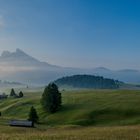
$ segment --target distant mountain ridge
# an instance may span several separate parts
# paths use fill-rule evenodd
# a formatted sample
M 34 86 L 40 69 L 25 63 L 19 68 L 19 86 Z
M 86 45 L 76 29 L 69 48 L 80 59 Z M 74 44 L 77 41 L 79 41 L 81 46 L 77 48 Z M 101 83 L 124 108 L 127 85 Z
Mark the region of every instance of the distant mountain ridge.
M 27 54 L 23 51 L 20 49 L 16 49 L 16 51 L 14 52 L 4 51 L 0 57 L 0 79 L 4 80 L 13 81 L 18 81 L 22 83 L 33 84 L 46 84 L 59 78 L 65 76 L 69 76 L 79 74 L 86 74 L 98 76 L 103 76 L 109 78 L 118 79 L 116 80 L 132 83 L 140 83 L 140 71 L 131 69 L 121 70 L 111 70 L 107 68 L 103 67 L 99 67 L 91 69 L 87 68 L 88 69 L 77 68 L 73 68 L 57 66 L 58 65 L 52 65 L 46 62 L 42 62 L 31 56 Z
M 39 66 L 37 65 L 46 66 L 54 66 L 52 65 L 51 65 L 46 62 L 41 62 L 35 58 L 27 54 L 23 51 L 19 49 L 18 50 L 17 48 L 15 52 L 3 51 L 3 52 L 0 57 L 0 62 L 7 62 L 7 63 L 9 62 L 13 64 L 13 63 L 23 65 L 25 65 L 23 64 L 27 65 L 32 63 L 32 65 L 36 65 Z M 23 62 L 25 63 L 20 63 Z
M 20 87 L 26 86 L 27 85 L 17 82 L 6 81 L 0 80 L 0 88 L 5 88 L 5 87 L 9 88 Z

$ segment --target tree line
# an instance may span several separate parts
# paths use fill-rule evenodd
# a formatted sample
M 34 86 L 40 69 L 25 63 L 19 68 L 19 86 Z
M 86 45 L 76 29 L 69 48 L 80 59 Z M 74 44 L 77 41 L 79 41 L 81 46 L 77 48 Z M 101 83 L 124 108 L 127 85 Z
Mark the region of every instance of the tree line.
M 117 80 L 106 78 L 105 78 L 101 76 L 85 75 L 76 75 L 72 76 L 69 76 L 61 78 L 55 81 L 55 82 L 59 87 L 68 86 L 75 88 L 87 88 L 102 89 L 115 89 L 119 88 L 120 82 Z

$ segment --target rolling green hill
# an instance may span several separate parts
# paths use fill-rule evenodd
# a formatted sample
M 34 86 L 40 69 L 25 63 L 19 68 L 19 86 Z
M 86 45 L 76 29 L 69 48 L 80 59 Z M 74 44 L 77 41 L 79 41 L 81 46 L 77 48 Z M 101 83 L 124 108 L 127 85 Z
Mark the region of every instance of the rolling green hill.
M 29 110 L 32 105 L 36 108 L 40 118 L 40 123 L 44 125 L 50 126 L 65 125 L 79 125 L 90 126 L 88 125 L 97 126 L 127 125 L 134 124 L 140 124 L 140 91 L 136 90 L 81 90 L 74 90 L 72 91 L 63 91 L 62 93 L 63 105 L 60 111 L 56 113 L 52 114 L 48 114 L 44 112 L 40 104 L 40 102 L 41 92 L 26 92 L 24 98 L 13 99 L 11 98 L 5 100 L 1 100 L 0 103 L 0 111 L 2 112 L 2 116 L 0 120 L 0 124 L 6 125 L 9 119 L 27 119 Z

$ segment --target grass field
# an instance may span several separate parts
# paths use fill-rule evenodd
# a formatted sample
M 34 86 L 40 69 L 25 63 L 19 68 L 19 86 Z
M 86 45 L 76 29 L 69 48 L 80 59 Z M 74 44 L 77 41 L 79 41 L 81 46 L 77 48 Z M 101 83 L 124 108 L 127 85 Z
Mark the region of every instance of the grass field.
M 140 126 L 133 126 L 109 127 L 78 127 L 74 126 L 64 127 L 58 128 L 60 127 L 54 128 L 49 128 L 45 130 L 46 129 L 40 128 L 36 129 L 24 128 L 15 128 L 7 127 L 3 126 L 5 127 L 0 127 L 0 139 L 3 140 L 139 140 L 140 138 Z
M 63 105 L 60 111 L 56 113 L 52 114 L 48 114 L 44 112 L 40 104 L 41 91 L 26 91 L 24 98 L 14 99 L 10 98 L 5 100 L 0 101 L 0 111 L 2 112 L 2 116 L 0 119 L 0 139 L 6 140 L 21 139 L 33 139 L 42 140 L 46 139 L 51 140 L 57 139 L 55 140 L 91 140 L 89 139 L 98 140 L 126 140 L 139 140 L 140 138 L 140 91 L 136 90 L 77 90 L 73 91 L 66 91 L 62 92 Z M 32 129 L 28 128 L 14 128 L 8 126 L 8 121 L 12 119 L 27 119 L 30 108 L 32 105 L 36 108 L 40 118 L 40 124 L 36 126 L 37 127 Z

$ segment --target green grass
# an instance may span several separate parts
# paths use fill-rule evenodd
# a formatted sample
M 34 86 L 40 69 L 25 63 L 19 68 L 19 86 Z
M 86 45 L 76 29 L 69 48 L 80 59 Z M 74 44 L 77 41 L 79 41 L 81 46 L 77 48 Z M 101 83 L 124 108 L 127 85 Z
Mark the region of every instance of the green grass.
M 41 128 L 36 129 L 32 128 L 17 128 L 7 127 L 3 126 L 5 127 L 0 127 L 0 139 L 3 140 L 139 140 L 140 138 L 140 126 L 133 126 L 109 127 L 78 127 L 74 126 L 60 127 L 54 127 L 45 129 Z
M 1 100 L 0 103 L 0 110 L 2 113 L 2 118 L 15 119 L 27 119 L 30 108 L 32 105 L 36 108 L 40 118 L 40 123 L 41 123 L 52 126 L 61 125 L 78 125 L 87 126 L 92 125 L 97 126 L 101 126 L 124 125 L 129 125 L 140 124 L 140 91 L 134 90 L 81 90 L 82 91 L 78 90 L 74 91 L 65 91 L 62 93 L 62 97 L 63 103 L 61 110 L 58 112 L 53 114 L 49 114 L 45 112 L 42 108 L 40 104 L 41 92 L 26 92 L 24 98 L 20 98 L 16 99 L 10 98 L 5 100 Z
M 9 98 L 5 100 L 0 100 L 0 110 L 2 113 L 2 117 L 0 117 L 0 139 L 7 140 L 24 140 L 28 139 L 45 140 L 103 140 L 136 140 L 140 139 L 140 90 L 83 90 L 63 91 L 62 96 L 63 104 L 61 109 L 58 113 L 50 114 L 46 113 L 42 108 L 40 102 L 41 94 L 42 94 L 41 90 L 37 91 L 28 91 L 26 90 L 24 94 L 24 98 L 16 98 L 18 99 Z M 9 120 L 14 119 L 27 119 L 30 108 L 32 105 L 36 108 L 39 115 L 40 120 L 40 124 L 36 125 L 36 128 L 15 128 L 8 126 Z

